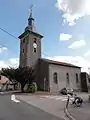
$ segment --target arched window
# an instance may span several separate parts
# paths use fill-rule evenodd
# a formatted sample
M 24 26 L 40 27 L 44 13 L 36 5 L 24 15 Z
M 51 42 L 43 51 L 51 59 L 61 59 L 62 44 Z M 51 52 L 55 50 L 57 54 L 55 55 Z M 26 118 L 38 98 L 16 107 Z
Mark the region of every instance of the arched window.
M 23 43 L 25 43 L 25 37 L 23 40 Z
M 90 78 L 88 78 L 88 82 L 90 83 Z
M 67 84 L 69 84 L 69 73 L 66 73 L 66 76 Z
M 34 53 L 36 53 L 36 48 L 34 48 Z
M 34 43 L 36 43 L 36 38 L 34 38 Z
M 35 54 L 37 51 L 37 47 L 36 38 L 34 38 L 33 46 L 33 50 Z
M 22 53 L 24 53 L 24 49 L 22 49 Z
M 59 83 L 58 82 L 57 75 L 56 71 L 53 75 L 53 79 L 55 84 Z
M 78 78 L 78 74 L 76 72 L 76 81 L 77 85 L 79 81 Z

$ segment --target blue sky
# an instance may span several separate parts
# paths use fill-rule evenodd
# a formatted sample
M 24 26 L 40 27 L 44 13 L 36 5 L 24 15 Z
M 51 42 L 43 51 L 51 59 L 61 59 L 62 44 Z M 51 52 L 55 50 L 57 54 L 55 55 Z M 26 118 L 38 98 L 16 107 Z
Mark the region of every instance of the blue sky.
M 49 56 L 48 57 L 48 58 L 68 62 L 79 65 L 85 68 L 85 69 L 90 66 L 89 59 L 90 61 L 90 46 L 89 48 L 90 42 L 90 36 L 89 32 L 90 20 L 90 9 L 88 5 L 90 2 L 89 0 L 72 0 L 66 0 L 64 3 L 63 0 L 48 0 L 48 2 L 44 0 L 45 1 L 39 0 L 14 0 L 16 1 L 8 0 L 10 1 L 3 0 L 0 4 L 0 27 L 17 37 L 23 32 L 27 24 L 27 20 L 29 15 L 29 9 L 31 4 L 33 4 L 34 5 L 33 10 L 33 16 L 35 19 L 35 23 L 36 31 L 45 36 L 42 40 L 42 55 L 43 57 L 47 57 L 47 56 L 43 55 L 43 52 Z M 19 54 L 19 40 L 17 40 L 0 30 L 0 44 L 1 48 L 0 53 L 0 62 L 1 66 L 0 67 L 9 65 L 14 64 L 16 65 L 18 60 Z M 66 7 L 64 6 L 67 5 Z M 87 63 L 86 65 L 84 64 Z

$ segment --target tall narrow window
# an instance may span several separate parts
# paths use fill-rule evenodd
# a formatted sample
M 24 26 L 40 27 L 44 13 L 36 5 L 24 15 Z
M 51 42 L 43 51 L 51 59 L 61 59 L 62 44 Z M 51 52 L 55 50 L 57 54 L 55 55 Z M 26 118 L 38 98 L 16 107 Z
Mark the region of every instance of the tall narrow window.
M 66 76 L 67 84 L 69 84 L 69 73 L 66 73 Z
M 1 74 L 0 76 L 0 81 L 1 79 Z
M 88 78 L 88 82 L 90 83 L 90 78 Z
M 33 52 L 36 53 L 37 51 L 37 47 L 36 38 L 34 39 L 33 48 Z
M 22 49 L 22 53 L 24 53 L 24 49 Z
M 55 84 L 59 83 L 58 82 L 57 75 L 56 71 L 53 75 L 53 79 Z
M 36 38 L 34 38 L 34 43 L 36 43 Z
M 34 53 L 36 53 L 36 48 L 34 48 Z
M 76 81 L 77 85 L 79 81 L 78 78 L 78 74 L 76 72 Z
M 25 43 L 25 37 L 23 40 L 23 43 Z

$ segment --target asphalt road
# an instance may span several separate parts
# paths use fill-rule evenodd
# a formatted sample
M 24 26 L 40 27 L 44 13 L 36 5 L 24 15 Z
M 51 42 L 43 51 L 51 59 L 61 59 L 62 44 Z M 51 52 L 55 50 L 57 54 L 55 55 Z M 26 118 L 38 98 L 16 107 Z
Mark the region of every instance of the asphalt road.
M 84 103 L 82 107 L 78 108 L 72 108 L 74 107 L 69 108 L 69 111 L 73 117 L 77 120 L 90 120 L 90 103 Z
M 19 103 L 14 103 L 16 102 L 11 101 L 11 99 L 10 95 L 0 95 L 0 120 L 63 120 L 61 119 L 56 117 L 50 114 L 45 112 L 42 110 L 38 108 L 34 107 L 33 106 L 26 103 L 20 101 Z

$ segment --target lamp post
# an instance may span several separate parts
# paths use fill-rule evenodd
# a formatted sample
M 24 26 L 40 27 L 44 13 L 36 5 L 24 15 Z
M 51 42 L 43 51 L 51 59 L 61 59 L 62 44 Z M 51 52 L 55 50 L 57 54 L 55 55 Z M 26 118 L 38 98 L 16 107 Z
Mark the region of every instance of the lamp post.
M 45 86 L 46 78 L 45 76 L 44 78 L 44 90 L 45 92 L 45 88 L 46 84 Z

